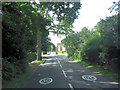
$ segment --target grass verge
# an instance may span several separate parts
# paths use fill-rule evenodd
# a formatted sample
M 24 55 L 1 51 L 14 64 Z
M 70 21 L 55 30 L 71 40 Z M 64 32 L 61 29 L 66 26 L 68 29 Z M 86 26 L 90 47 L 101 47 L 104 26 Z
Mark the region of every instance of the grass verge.
M 32 64 L 37 65 L 44 64 L 47 59 L 48 58 L 42 58 L 42 61 L 36 61 Z
M 7 80 L 7 83 L 3 86 L 1 87 L 4 88 L 17 88 L 18 86 L 18 84 L 19 86 L 21 82 L 22 83 L 32 72 L 33 71 L 31 67 L 28 65 L 26 72 L 18 76 L 16 77 L 18 78 L 11 79 L 13 80 L 8 82 Z
M 120 75 L 119 75 L 116 73 L 110 72 L 106 70 L 104 70 L 102 66 L 96 65 L 92 65 L 88 62 L 87 62 L 80 60 L 75 60 L 75 62 L 79 63 L 86 66 L 88 68 L 92 68 L 110 77 L 114 78 L 118 80 L 120 80 Z
M 64 54 L 68 52 L 64 51 L 56 51 L 59 53 L 63 53 Z

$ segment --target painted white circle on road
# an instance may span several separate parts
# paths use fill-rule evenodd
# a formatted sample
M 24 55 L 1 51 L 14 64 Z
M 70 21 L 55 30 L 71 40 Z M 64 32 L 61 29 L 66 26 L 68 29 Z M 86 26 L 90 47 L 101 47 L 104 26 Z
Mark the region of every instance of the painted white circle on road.
M 84 75 L 81 77 L 85 80 L 90 81 L 94 81 L 98 79 L 94 76 L 90 75 Z
M 51 78 L 42 78 L 44 79 L 40 79 L 39 83 L 42 84 L 48 84 L 52 82 L 54 80 Z

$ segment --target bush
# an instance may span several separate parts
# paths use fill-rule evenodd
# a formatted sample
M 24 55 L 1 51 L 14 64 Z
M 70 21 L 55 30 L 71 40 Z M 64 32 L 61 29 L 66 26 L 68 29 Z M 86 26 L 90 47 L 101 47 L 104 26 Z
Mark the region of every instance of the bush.
M 88 60 L 92 63 L 98 63 L 99 61 L 99 54 L 101 51 L 100 47 L 101 43 L 101 38 L 99 33 L 97 32 L 96 31 L 93 35 L 88 38 L 86 42 L 84 42 L 83 47 L 82 54 L 83 52 L 82 56 L 85 60 L 87 56 L 88 58 Z
M 13 63 L 9 62 L 9 59 L 13 58 L 11 56 L 10 58 L 6 58 L 2 60 L 2 75 L 3 83 L 4 85 L 6 81 L 10 81 L 14 78 L 15 78 L 19 75 L 25 72 L 26 71 L 26 67 L 27 63 L 23 60 L 16 60 L 16 62 L 11 62 Z M 13 59 L 13 61 L 14 61 L 14 60 Z
M 106 56 L 106 51 L 102 51 L 104 52 L 100 52 L 99 55 L 99 59 L 100 59 L 99 63 L 100 65 L 104 65 L 108 62 L 106 62 L 105 54 Z
M 118 67 L 120 63 L 119 49 L 117 47 L 113 46 L 108 48 L 105 58 L 106 56 L 106 61 L 108 65 L 109 70 L 113 71 L 114 72 L 118 72 Z
M 37 56 L 35 52 L 28 52 L 27 55 L 26 59 L 29 63 L 30 62 L 36 59 Z
M 4 80 L 8 80 L 9 81 L 13 79 L 11 78 L 14 78 L 17 72 L 17 68 L 6 59 L 3 59 L 2 66 L 2 74 L 3 82 L 4 84 Z

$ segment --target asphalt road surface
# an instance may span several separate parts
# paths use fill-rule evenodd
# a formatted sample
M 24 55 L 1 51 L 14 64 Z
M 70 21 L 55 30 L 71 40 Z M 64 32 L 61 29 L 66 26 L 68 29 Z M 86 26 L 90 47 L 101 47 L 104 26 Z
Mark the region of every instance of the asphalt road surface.
M 62 55 L 49 55 L 45 57 L 48 57 L 47 61 L 42 65 L 41 65 L 34 69 L 33 73 L 17 88 L 68 88 L 72 90 L 74 90 L 76 88 L 117 88 L 115 89 L 119 88 L 119 84 L 118 81 L 100 73 L 98 71 L 91 69 L 89 69 L 80 64 L 73 61 L 74 60 L 69 60 L 66 56 Z M 97 78 L 91 77 L 85 77 L 90 80 L 94 80 L 94 81 L 91 81 L 85 80 L 81 77 L 84 75 L 91 75 L 96 77 Z M 95 80 L 93 79 L 97 79 Z

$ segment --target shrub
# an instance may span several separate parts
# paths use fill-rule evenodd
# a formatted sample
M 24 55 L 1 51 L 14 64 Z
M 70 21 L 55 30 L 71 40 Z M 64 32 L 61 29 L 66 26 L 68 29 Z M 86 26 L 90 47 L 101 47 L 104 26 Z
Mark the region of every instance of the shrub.
M 26 59 L 29 63 L 30 62 L 36 59 L 37 56 L 35 52 L 28 52 L 27 55 Z
M 12 64 L 6 59 L 3 59 L 2 64 L 2 74 L 3 82 L 4 84 L 4 80 L 10 80 L 8 81 L 12 80 L 13 76 L 14 78 L 17 72 L 16 67 Z
M 83 58 L 88 57 L 88 60 L 92 63 L 98 63 L 99 61 L 99 54 L 101 50 L 100 48 L 101 42 L 100 34 L 97 32 L 95 32 L 94 35 L 90 36 L 87 40 L 88 41 L 84 42 L 83 47 L 83 52 L 82 50 L 83 55 L 81 56 L 85 57 Z
M 13 58 L 11 56 L 10 58 L 6 58 L 2 60 L 2 75 L 3 83 L 4 85 L 6 81 L 10 81 L 14 78 L 15 78 L 19 75 L 25 72 L 26 70 L 27 63 L 23 60 L 16 60 L 16 62 L 11 62 L 13 63 L 9 62 L 9 59 Z M 14 60 L 13 59 L 13 61 L 14 61 Z
M 112 70 L 114 72 L 118 72 L 118 67 L 120 63 L 120 59 L 119 52 L 120 51 L 117 47 L 113 46 L 111 47 L 109 47 L 105 56 L 106 57 L 106 61 L 108 64 L 109 71 L 110 70 Z

